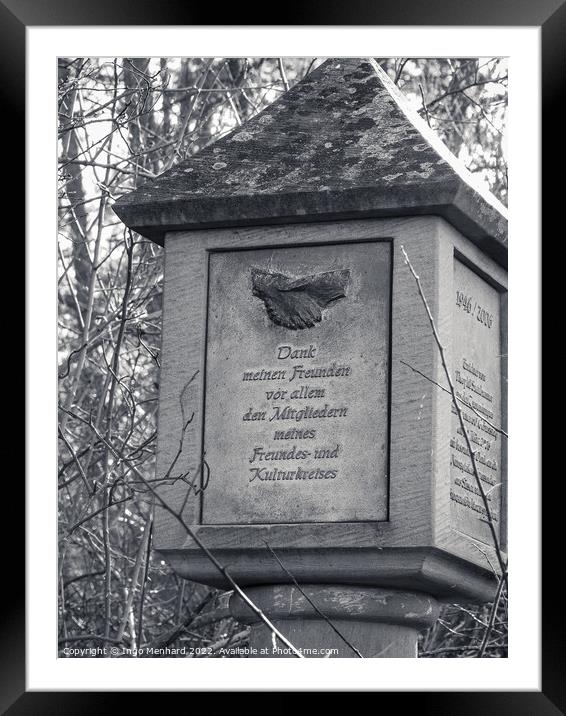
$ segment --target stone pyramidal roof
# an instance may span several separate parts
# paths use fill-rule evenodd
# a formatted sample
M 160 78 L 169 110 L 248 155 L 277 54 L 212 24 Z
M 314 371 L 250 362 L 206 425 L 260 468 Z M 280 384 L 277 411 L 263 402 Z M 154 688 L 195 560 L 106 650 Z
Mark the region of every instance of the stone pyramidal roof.
M 484 190 L 406 102 L 384 71 L 371 59 L 329 59 L 263 111 L 216 142 L 115 202 L 114 210 L 129 227 L 161 244 L 167 231 L 242 225 L 402 215 L 434 214 L 442 216 L 501 263 L 507 262 L 507 222 L 505 208 L 488 191 Z

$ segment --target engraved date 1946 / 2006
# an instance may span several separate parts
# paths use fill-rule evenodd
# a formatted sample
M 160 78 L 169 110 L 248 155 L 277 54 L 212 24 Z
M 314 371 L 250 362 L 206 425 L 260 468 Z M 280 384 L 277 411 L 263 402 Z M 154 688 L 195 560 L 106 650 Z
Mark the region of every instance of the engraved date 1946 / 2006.
M 472 316 L 476 317 L 477 321 L 491 329 L 493 322 L 493 315 L 480 306 L 474 298 L 465 294 L 461 291 L 456 291 L 456 305 L 464 311 Z
M 309 275 L 295 279 L 279 273 L 271 272 L 255 267 L 251 269 L 253 295 L 261 299 L 266 307 L 267 314 L 273 323 L 294 330 L 310 328 L 322 320 L 322 311 L 340 299 L 346 297 L 346 289 L 350 279 L 350 270 L 344 269 Z

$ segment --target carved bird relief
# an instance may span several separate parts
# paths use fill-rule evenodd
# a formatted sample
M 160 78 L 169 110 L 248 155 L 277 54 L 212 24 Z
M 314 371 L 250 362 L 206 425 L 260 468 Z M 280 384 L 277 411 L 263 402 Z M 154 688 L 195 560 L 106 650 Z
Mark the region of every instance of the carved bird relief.
M 268 316 L 276 324 L 293 330 L 310 328 L 322 320 L 322 311 L 338 300 L 346 297 L 346 288 L 350 278 L 350 270 L 339 270 L 310 275 L 295 279 L 282 274 L 253 267 L 251 270 L 253 295 L 261 299 L 265 305 Z

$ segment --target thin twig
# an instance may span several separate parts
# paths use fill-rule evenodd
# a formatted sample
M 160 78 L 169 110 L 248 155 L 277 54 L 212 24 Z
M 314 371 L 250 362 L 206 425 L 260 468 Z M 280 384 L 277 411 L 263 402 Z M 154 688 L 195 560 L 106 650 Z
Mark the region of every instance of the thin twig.
M 341 633 L 333 623 L 318 607 L 299 584 L 294 576 L 285 566 L 268 542 L 264 540 L 264 542 L 269 551 L 287 575 L 292 581 L 295 586 L 317 613 L 331 628 L 354 653 L 360 658 L 364 658 L 360 651 Z
M 143 622 L 145 597 L 151 557 L 151 551 L 153 531 L 154 505 L 152 504 L 150 515 L 148 522 L 148 536 L 146 548 L 144 571 L 141 586 L 138 616 L 137 641 L 137 648 L 140 648 L 142 641 Z
M 288 81 L 284 67 L 283 60 L 280 56 L 277 59 L 278 66 L 282 81 L 285 91 L 289 91 L 290 86 Z
M 477 654 L 477 658 L 481 658 L 483 657 L 488 646 L 489 639 L 494 628 L 497 613 L 504 586 L 504 580 L 500 578 L 495 599 L 492 605 L 490 613 L 489 621 L 485 630 L 482 642 Z
M 484 421 L 489 427 L 501 434 L 507 438 L 508 434 L 504 430 L 487 420 L 483 415 L 464 400 L 457 397 L 456 399 L 463 405 L 470 410 L 478 417 Z M 451 396 L 451 392 L 446 388 L 436 381 L 405 361 L 400 360 L 400 363 L 427 380 Z

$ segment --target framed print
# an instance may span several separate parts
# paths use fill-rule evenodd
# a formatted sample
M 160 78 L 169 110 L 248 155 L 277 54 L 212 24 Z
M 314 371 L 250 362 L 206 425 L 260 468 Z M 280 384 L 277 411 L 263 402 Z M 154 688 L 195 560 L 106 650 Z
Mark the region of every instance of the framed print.
M 26 505 L 26 555 L 10 549 L 15 594 L 26 580 L 26 594 L 10 600 L 0 675 L 7 711 L 100 709 L 108 691 L 381 691 L 408 698 L 430 713 L 558 713 L 566 707 L 560 681 L 563 648 L 553 588 L 557 520 L 541 512 L 539 405 L 540 245 L 539 86 L 545 126 L 550 134 L 562 77 L 563 6 L 457 8 L 446 3 L 380 10 L 302 7 L 296 25 L 261 26 L 229 10 L 225 25 L 209 26 L 206 17 L 172 2 L 164 15 L 150 6 L 13 3 L 3 0 L 1 25 L 7 138 L 26 122 L 27 382 L 26 493 L 13 495 L 11 504 Z M 552 185 L 544 208 L 555 207 Z M 538 577 L 543 553 L 545 591 Z M 551 503 L 561 504 L 554 483 Z

